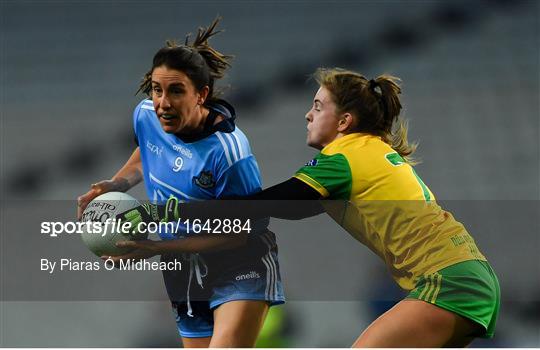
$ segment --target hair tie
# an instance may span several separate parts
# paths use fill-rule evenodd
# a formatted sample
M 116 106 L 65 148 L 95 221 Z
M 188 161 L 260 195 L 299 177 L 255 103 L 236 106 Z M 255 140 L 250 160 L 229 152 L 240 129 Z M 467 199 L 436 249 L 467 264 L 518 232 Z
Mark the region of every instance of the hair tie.
M 382 109 L 383 117 L 386 117 L 388 114 L 388 107 L 384 98 L 383 97 L 382 89 L 380 89 L 380 84 L 373 79 L 370 79 L 368 83 L 368 87 L 373 94 L 374 94 L 379 105 Z M 374 89 L 377 87 L 382 91 L 378 92 Z

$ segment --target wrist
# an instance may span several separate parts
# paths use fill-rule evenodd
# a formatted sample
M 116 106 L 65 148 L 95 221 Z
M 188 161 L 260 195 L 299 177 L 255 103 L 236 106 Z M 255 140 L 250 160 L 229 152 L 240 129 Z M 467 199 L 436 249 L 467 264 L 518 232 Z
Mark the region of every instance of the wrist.
M 125 178 L 118 178 L 114 179 L 115 178 L 111 179 L 111 183 L 114 191 L 123 192 L 125 192 L 129 190 L 130 188 L 129 181 Z

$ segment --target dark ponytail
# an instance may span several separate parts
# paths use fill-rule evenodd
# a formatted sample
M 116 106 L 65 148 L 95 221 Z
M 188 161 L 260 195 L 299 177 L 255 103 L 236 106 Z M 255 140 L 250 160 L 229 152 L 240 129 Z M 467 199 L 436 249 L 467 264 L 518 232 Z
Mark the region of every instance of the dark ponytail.
M 213 48 L 208 44 L 208 40 L 213 36 L 222 32 L 222 30 L 214 31 L 221 18 L 217 17 L 207 29 L 200 27 L 198 31 L 197 37 L 191 45 L 188 45 L 189 34 L 186 38 L 186 45 L 193 47 L 204 59 L 210 70 L 211 77 L 216 80 L 223 77 L 227 68 L 231 67 L 229 60 L 233 58 L 233 56 L 223 54 Z
M 232 56 L 223 54 L 210 46 L 208 40 L 213 36 L 221 32 L 215 30 L 221 18 L 217 17 L 208 28 L 199 28 L 198 33 L 193 43 L 189 44 L 189 39 L 190 35 L 188 34 L 183 45 L 179 45 L 174 41 L 166 40 L 166 46 L 160 49 L 154 56 L 152 67 L 144 76 L 137 93 L 142 92 L 150 96 L 151 92 L 151 78 L 154 69 L 158 67 L 163 66 L 184 72 L 192 81 L 196 89 L 199 90 L 206 86 L 210 87 L 207 101 L 215 100 L 214 82 L 224 76 L 226 69 L 230 67 L 229 61 L 234 57 Z

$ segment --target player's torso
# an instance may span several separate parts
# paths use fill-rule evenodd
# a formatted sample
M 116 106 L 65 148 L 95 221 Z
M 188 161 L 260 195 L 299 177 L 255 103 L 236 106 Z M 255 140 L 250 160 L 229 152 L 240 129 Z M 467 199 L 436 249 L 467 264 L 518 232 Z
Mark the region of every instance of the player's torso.
M 216 151 L 215 135 L 211 135 L 205 139 L 191 143 L 184 143 L 177 136 L 160 132 L 146 132 L 143 137 L 139 136 L 139 144 L 143 165 L 144 178 L 148 196 L 153 201 L 162 202 L 166 200 L 172 195 L 183 201 L 200 200 L 206 200 L 215 198 L 215 185 Z
M 478 250 L 473 240 L 462 225 L 436 203 L 434 195 L 419 177 L 413 167 L 406 163 L 400 155 L 378 137 L 366 135 L 352 134 L 324 149 L 322 153 L 328 156 L 342 156 L 349 168 L 342 171 L 348 172 L 351 180 L 347 199 L 349 204 L 344 214 L 341 214 L 340 223 L 351 235 L 367 246 L 385 261 L 397 282 L 405 289 L 411 289 L 418 276 L 454 263 L 471 259 L 485 259 Z M 466 244 L 455 244 L 464 240 Z
M 214 131 L 205 136 L 189 142 L 183 140 L 175 135 L 163 132 L 150 100 L 140 102 L 134 113 L 134 124 L 136 137 L 139 145 L 146 191 L 150 200 L 159 203 L 163 203 L 173 195 L 181 201 L 207 200 L 233 196 L 241 196 L 251 194 L 261 190 L 260 173 L 255 159 L 251 152 L 248 140 L 239 128 L 233 126 L 220 128 L 224 131 Z M 161 239 L 173 239 L 178 237 L 197 233 L 190 230 L 182 223 L 175 232 L 160 232 Z M 253 222 L 252 232 L 265 232 L 269 221 L 266 219 Z

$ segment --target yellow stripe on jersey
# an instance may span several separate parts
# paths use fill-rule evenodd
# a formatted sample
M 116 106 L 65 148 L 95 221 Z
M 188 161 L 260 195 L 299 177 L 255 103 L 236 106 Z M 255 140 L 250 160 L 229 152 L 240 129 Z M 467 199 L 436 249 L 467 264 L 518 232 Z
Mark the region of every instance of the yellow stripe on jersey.
M 316 190 L 321 194 L 321 196 L 325 198 L 329 196 L 329 192 L 326 190 L 327 189 L 318 183 L 318 182 L 307 175 L 302 173 L 298 173 L 293 176 L 296 178 L 307 184 Z

